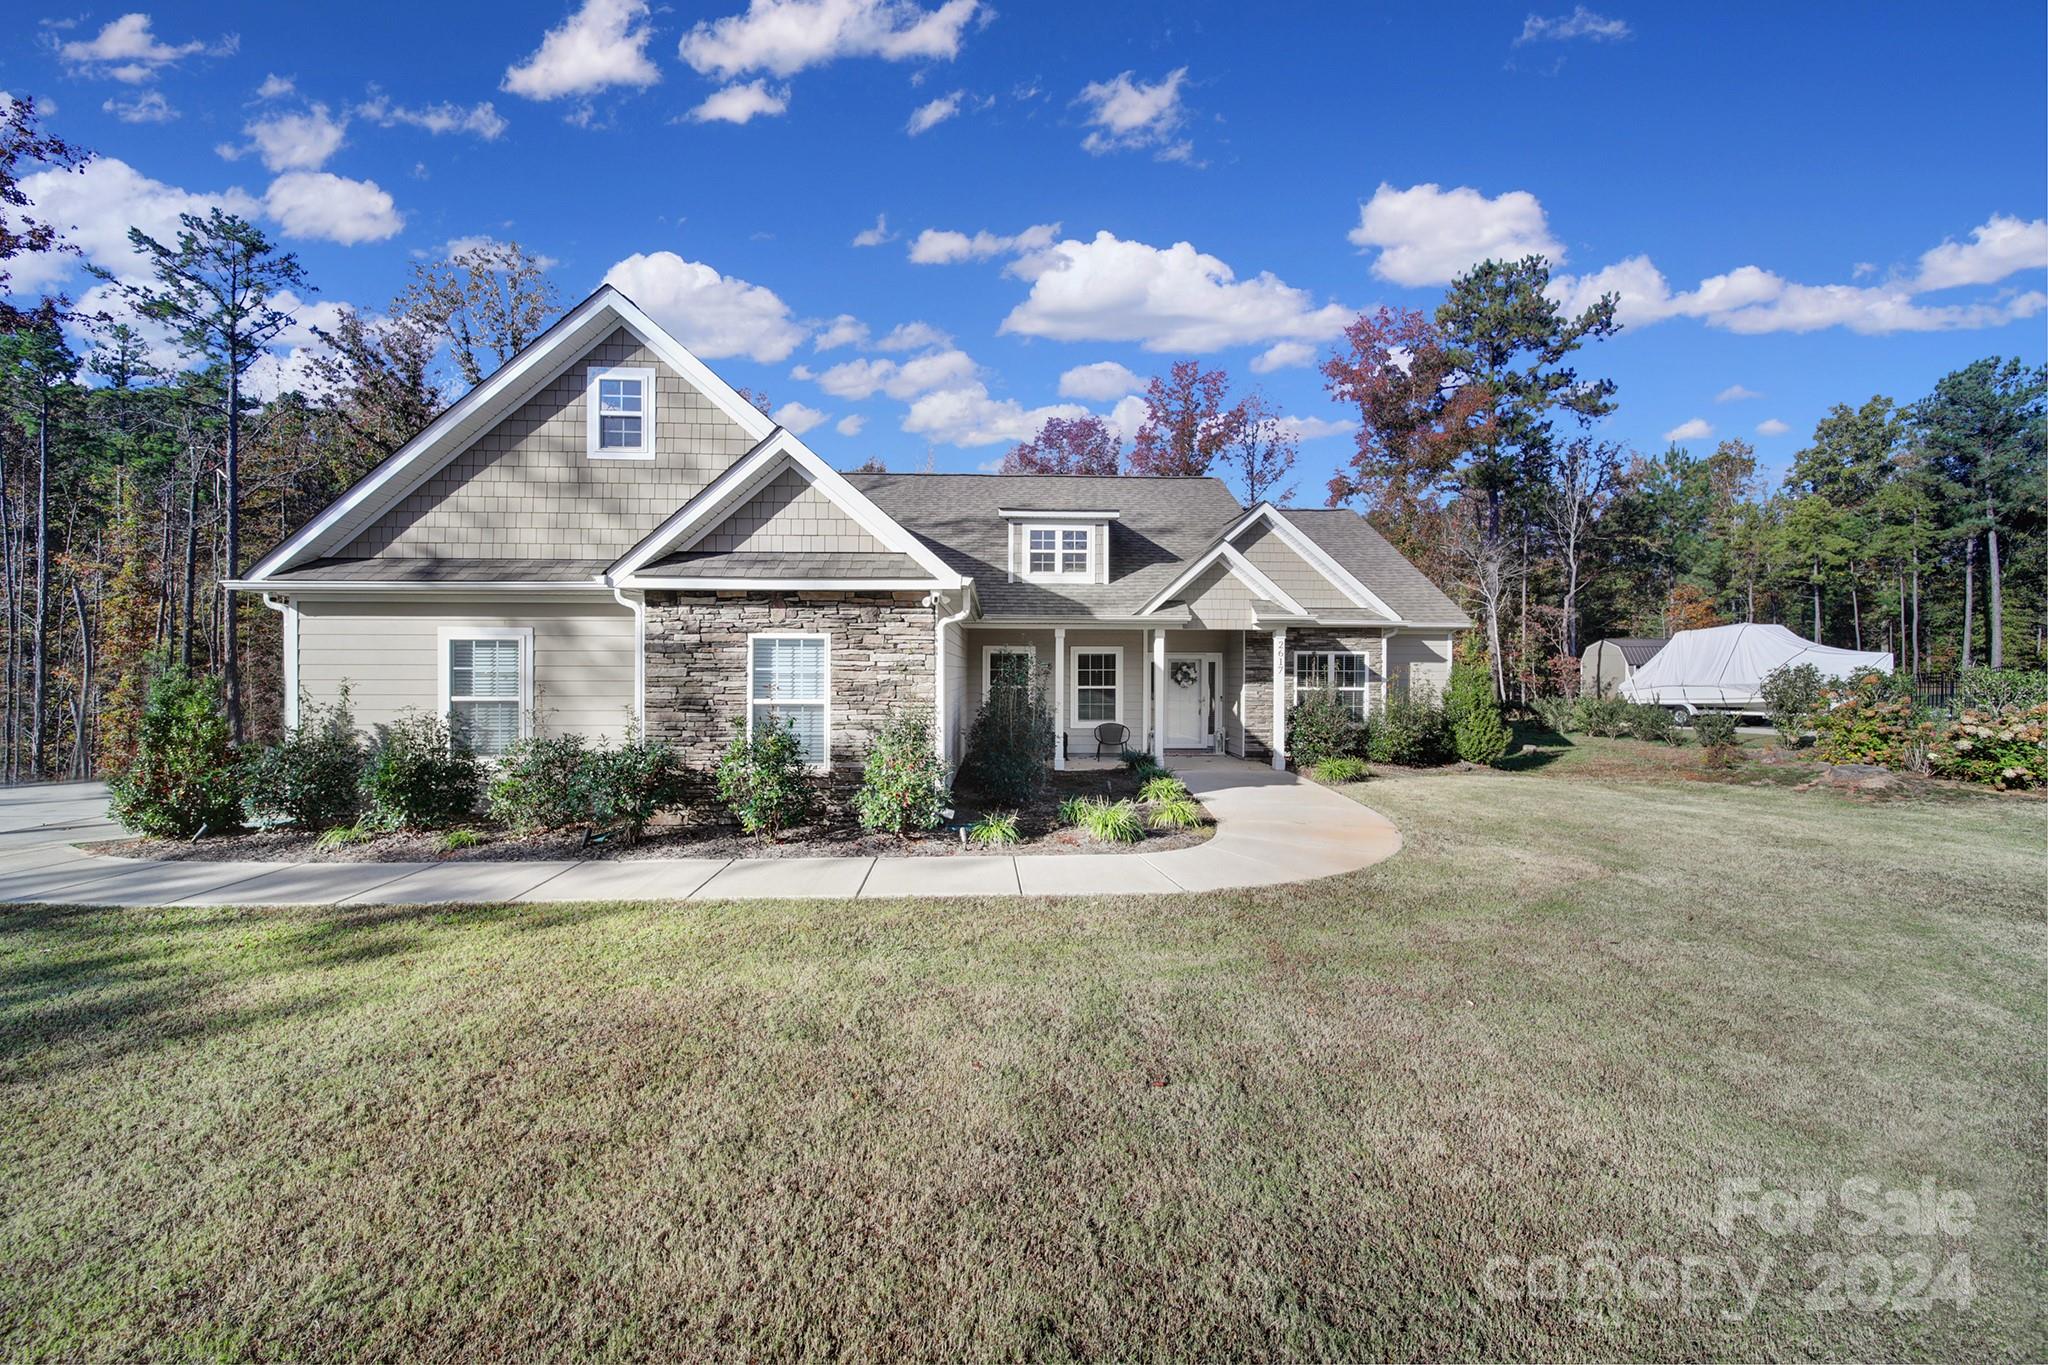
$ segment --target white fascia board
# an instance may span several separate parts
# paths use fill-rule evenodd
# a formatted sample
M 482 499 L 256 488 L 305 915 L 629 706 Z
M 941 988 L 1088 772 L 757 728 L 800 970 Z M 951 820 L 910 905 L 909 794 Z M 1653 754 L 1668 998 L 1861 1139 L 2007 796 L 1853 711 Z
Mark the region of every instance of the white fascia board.
M 1120 511 L 1107 509 L 1039 509 L 997 508 L 997 516 L 1009 520 L 1027 519 L 1036 520 L 1074 522 L 1097 521 L 1114 521 L 1120 519 Z
M 927 579 L 880 579 L 693 577 L 627 576 L 619 580 L 618 586 L 625 590 L 644 589 L 671 591 L 714 590 L 788 591 L 930 591 L 954 587 Z
M 1286 520 L 1271 503 L 1263 502 L 1253 511 L 1253 518 L 1262 515 L 1286 544 L 1320 572 L 1357 605 L 1382 614 L 1389 624 L 1401 624 L 1400 615 L 1368 588 L 1302 531 Z M 1233 530 L 1230 539 L 1239 532 Z
M 721 514 L 736 507 L 789 464 L 799 468 L 817 488 L 887 548 L 910 557 L 931 574 L 933 583 L 950 588 L 959 586 L 965 581 L 904 527 L 889 516 L 785 428 L 776 428 L 773 432 L 608 569 L 607 580 L 620 583 L 637 579 L 640 569 L 666 554 L 683 552 L 716 527 Z
M 602 581 L 458 581 L 431 583 L 334 580 L 244 580 L 225 581 L 220 585 L 229 591 L 265 592 L 285 599 L 308 596 L 461 596 L 546 593 L 579 596 L 594 593 L 608 593 L 612 590 Z
M 674 370 L 698 387 L 723 413 L 757 440 L 770 434 L 775 425 L 614 287 L 605 284 L 538 336 L 528 347 L 493 373 L 254 566 L 247 577 L 259 582 L 306 558 L 318 556 L 325 538 L 373 505 L 379 512 L 394 504 L 454 458 L 494 422 L 539 391 L 614 326 L 624 326 Z

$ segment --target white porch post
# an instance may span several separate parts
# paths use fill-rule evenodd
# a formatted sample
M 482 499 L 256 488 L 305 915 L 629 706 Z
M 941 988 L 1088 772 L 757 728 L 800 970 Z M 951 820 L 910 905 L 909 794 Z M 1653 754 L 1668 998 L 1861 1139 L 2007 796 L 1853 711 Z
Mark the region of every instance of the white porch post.
M 1055 745 L 1053 766 L 1055 771 L 1066 771 L 1066 714 L 1068 698 L 1066 644 L 1066 631 L 1064 627 L 1056 627 L 1054 633 L 1053 685 L 1056 701 Z
M 1286 628 L 1282 626 L 1275 629 L 1273 636 L 1273 742 L 1272 765 L 1276 770 L 1284 770 L 1286 766 L 1286 705 L 1284 684 L 1286 680 Z
M 1151 752 L 1149 719 L 1152 712 L 1152 693 L 1150 659 L 1153 631 L 1148 628 L 1141 632 L 1142 652 L 1137 669 L 1141 685 L 1140 707 L 1134 718 L 1136 722 L 1137 744 L 1130 746 L 1137 751 Z
M 1164 700 L 1166 680 L 1166 630 L 1158 629 L 1153 634 L 1152 667 L 1150 671 L 1150 680 L 1155 759 L 1163 765 L 1166 757 L 1166 744 L 1164 732 Z

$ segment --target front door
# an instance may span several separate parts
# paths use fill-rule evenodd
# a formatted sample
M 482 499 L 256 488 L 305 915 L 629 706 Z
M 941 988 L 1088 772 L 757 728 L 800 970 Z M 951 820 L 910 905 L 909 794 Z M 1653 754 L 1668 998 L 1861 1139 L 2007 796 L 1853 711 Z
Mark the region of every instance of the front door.
M 1220 662 L 1215 656 L 1199 654 L 1169 654 L 1164 687 L 1164 722 L 1167 748 L 1204 749 L 1213 748 L 1214 732 L 1215 691 Z

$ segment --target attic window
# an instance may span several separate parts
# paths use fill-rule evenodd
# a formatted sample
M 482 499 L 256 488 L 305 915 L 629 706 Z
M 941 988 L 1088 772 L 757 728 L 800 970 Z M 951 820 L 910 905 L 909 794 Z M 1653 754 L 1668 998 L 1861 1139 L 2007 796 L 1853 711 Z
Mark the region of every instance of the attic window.
M 1056 579 L 1087 580 L 1093 577 L 1092 528 L 1088 526 L 1029 525 L 1025 529 L 1025 578 L 1030 579 Z
M 652 435 L 654 419 L 654 370 L 645 368 L 614 367 L 589 369 L 587 378 L 588 456 L 594 459 L 648 459 L 653 457 Z

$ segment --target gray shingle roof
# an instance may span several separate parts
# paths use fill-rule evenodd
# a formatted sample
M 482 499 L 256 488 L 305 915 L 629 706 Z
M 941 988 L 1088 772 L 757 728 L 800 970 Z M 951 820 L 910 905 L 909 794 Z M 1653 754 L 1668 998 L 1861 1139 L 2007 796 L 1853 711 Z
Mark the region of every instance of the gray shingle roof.
M 1280 509 L 1283 515 L 1406 621 L 1472 624 L 1464 612 L 1371 526 L 1365 518 L 1346 508 L 1326 509 Z
M 692 551 L 654 561 L 638 572 L 645 577 L 766 579 L 775 578 L 861 580 L 930 580 L 930 574 L 908 555 L 896 553 L 846 552 L 782 552 L 760 551 L 707 552 Z
M 586 583 L 600 578 L 610 562 L 606 560 L 517 558 L 503 559 L 409 558 L 383 556 L 372 558 L 342 559 L 324 558 L 272 575 L 272 582 L 357 582 L 442 584 L 453 583 L 543 582 Z
M 855 487 L 932 548 L 951 567 L 972 577 L 986 617 L 1130 617 L 1174 578 L 1189 559 L 1202 553 L 1244 509 L 1218 479 L 1040 475 L 854 474 L 846 476 Z M 1007 523 L 997 514 L 1000 508 L 1119 510 L 1121 519 L 1110 523 L 1110 582 L 1106 584 L 1054 584 L 1007 580 Z

